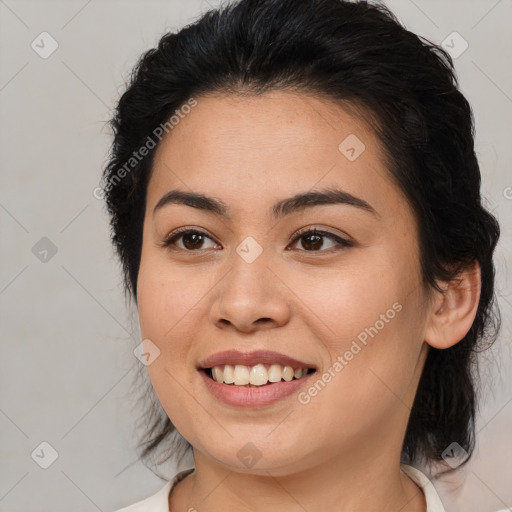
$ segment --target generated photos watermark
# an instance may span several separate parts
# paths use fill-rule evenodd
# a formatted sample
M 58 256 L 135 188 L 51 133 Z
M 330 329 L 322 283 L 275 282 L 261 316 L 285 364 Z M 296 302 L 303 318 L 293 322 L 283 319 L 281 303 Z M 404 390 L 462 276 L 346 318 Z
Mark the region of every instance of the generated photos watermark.
M 152 134 L 147 137 L 144 143 L 138 150 L 133 152 L 132 155 L 124 165 L 118 169 L 116 173 L 109 177 L 109 181 L 102 187 L 97 187 L 93 190 L 93 194 L 96 199 L 101 200 L 105 198 L 105 193 L 110 191 L 138 165 L 158 144 L 156 140 L 161 141 L 165 133 L 169 133 L 173 129 L 179 124 L 181 120 L 185 118 L 198 103 L 196 99 L 191 98 L 178 109 L 175 112 L 165 123 L 161 123 L 158 127 L 153 130 Z
M 335 377 L 348 365 L 350 361 L 366 347 L 369 337 L 373 338 L 402 310 L 402 306 L 399 302 L 395 302 L 385 313 L 380 315 L 378 320 L 371 326 L 366 328 L 357 335 L 357 340 L 353 340 L 350 347 L 342 355 L 338 355 L 335 362 L 306 390 L 299 393 L 298 398 L 299 403 L 305 405 L 309 403 L 313 397 L 317 396 L 326 386 Z

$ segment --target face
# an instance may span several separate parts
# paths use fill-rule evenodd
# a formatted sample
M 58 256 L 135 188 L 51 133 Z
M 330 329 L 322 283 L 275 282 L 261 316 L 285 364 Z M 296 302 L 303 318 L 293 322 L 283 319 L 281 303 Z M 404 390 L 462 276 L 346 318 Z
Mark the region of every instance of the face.
M 156 395 L 177 430 L 193 445 L 195 456 L 235 471 L 281 475 L 317 466 L 338 455 L 359 460 L 364 452 L 375 458 L 385 448 L 399 450 L 426 353 L 424 337 L 428 307 L 420 276 L 417 228 L 411 208 L 387 171 L 378 139 L 363 119 L 338 105 L 304 93 L 274 92 L 250 98 L 225 95 L 196 97 L 197 105 L 163 138 L 158 148 L 148 188 L 137 298 L 142 337 L 151 351 L 161 352 L 147 368 Z M 202 367 L 220 366 L 216 374 L 230 380 L 229 364 L 241 366 L 234 373 L 239 384 L 252 371 L 254 385 L 216 383 Z M 171 191 L 204 195 L 216 203 L 172 198 L 162 204 L 161 199 Z M 308 368 L 308 374 L 291 379 L 284 366 Z M 238 351 L 210 361 L 205 360 L 226 351 Z M 307 200 L 285 200 L 317 192 Z M 266 383 L 270 371 L 279 382 Z M 322 194 L 334 190 L 329 203 Z

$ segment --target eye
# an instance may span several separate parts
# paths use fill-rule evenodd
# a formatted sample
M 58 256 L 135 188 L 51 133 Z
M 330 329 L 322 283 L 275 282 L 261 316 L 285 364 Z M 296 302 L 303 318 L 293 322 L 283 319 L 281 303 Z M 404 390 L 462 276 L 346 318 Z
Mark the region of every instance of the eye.
M 210 237 L 203 232 L 195 229 L 183 228 L 169 235 L 161 245 L 162 247 L 169 248 L 174 246 L 178 249 L 184 250 L 190 252 L 196 251 L 199 249 L 204 249 L 204 241 L 207 239 L 213 241 Z M 175 243 L 180 239 L 182 239 L 182 248 Z
M 201 249 L 205 249 L 204 244 L 205 240 L 209 240 L 214 243 L 212 248 L 220 247 L 211 238 L 203 232 L 196 229 L 185 228 L 181 228 L 168 236 L 161 245 L 161 247 L 182 250 L 189 252 L 196 252 Z M 302 247 L 308 252 L 333 252 L 326 250 L 320 250 L 324 244 L 324 239 L 328 239 L 334 242 L 334 247 L 338 246 L 338 250 L 353 246 L 352 242 L 344 239 L 330 232 L 316 229 L 309 229 L 307 228 L 300 231 L 293 240 L 293 244 L 302 239 Z M 182 247 L 177 243 L 181 239 Z
M 329 239 L 334 242 L 334 248 L 337 244 L 338 248 L 334 250 L 340 250 L 343 248 L 351 247 L 353 243 L 329 232 L 321 230 L 307 228 L 300 231 L 293 241 L 294 243 L 302 239 L 302 247 L 308 252 L 333 252 L 326 250 L 319 250 L 323 245 L 324 239 Z

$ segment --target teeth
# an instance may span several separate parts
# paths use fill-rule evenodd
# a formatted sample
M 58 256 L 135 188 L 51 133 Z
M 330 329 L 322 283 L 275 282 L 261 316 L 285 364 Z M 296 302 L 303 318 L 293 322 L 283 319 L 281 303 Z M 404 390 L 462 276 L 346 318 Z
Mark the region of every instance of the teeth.
M 215 381 L 222 383 L 223 381 L 223 372 L 221 368 L 219 367 L 213 367 L 212 370 L 212 375 Z
M 268 381 L 268 372 L 263 364 L 258 364 L 252 367 L 250 371 L 250 384 L 258 386 L 265 385 Z
M 234 382 L 234 370 L 233 366 L 229 365 L 225 365 L 224 367 L 223 378 L 224 383 L 229 384 L 235 383 Z M 222 376 L 222 371 L 221 374 Z
M 246 385 L 250 383 L 250 375 L 249 368 L 246 366 L 240 365 L 236 365 L 234 369 L 234 384 L 239 385 Z
M 220 383 L 231 384 L 239 386 L 249 385 L 256 386 L 261 386 L 269 383 L 275 383 L 283 380 L 288 382 L 294 379 L 300 379 L 308 373 L 308 368 L 300 368 L 294 369 L 290 366 L 282 366 L 278 364 L 266 365 L 262 364 L 258 364 L 251 367 L 243 365 L 230 365 L 216 366 L 211 369 L 213 379 Z
M 281 366 L 276 364 L 272 364 L 269 369 L 268 375 L 270 383 L 271 382 L 277 382 L 281 381 L 282 375 L 282 368 Z
M 292 380 L 294 376 L 294 372 L 293 368 L 289 366 L 285 366 L 283 369 L 282 374 L 282 378 L 286 381 L 290 381 Z

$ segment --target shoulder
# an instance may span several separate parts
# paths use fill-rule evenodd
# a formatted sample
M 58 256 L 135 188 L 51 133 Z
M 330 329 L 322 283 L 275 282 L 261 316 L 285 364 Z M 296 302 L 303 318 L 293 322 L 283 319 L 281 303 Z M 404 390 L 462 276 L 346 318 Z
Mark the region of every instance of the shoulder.
M 190 468 L 179 472 L 156 493 L 153 495 L 143 500 L 123 508 L 117 510 L 114 512 L 168 512 L 168 497 L 170 492 L 175 485 L 189 474 L 194 471 L 194 468 Z
M 426 512 L 446 512 L 441 500 L 431 480 L 420 470 L 410 465 L 401 464 L 400 466 L 403 472 L 405 472 L 423 491 L 425 495 L 425 500 L 427 504 L 427 508 Z M 495 512 L 512 512 L 512 508 L 502 509 Z
M 446 512 L 443 504 L 432 481 L 420 470 L 412 466 L 404 464 L 400 465 L 401 470 L 409 476 L 422 490 L 424 494 L 427 507 L 426 512 Z

